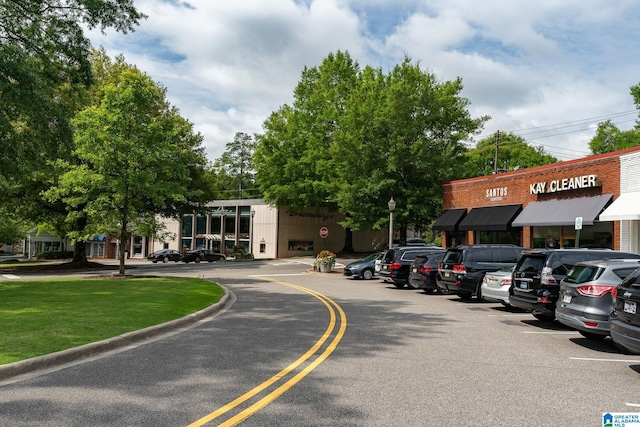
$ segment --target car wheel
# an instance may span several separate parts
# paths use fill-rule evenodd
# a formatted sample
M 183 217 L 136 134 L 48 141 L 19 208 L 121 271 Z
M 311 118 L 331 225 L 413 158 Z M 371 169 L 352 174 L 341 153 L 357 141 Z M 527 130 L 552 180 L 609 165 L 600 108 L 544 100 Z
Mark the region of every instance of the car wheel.
M 435 289 L 430 288 L 426 288 L 424 289 L 423 289 L 425 293 L 430 294 L 434 293 Z
M 157 263 L 157 260 L 152 260 L 152 263 L 155 263 L 153 264 Z
M 167 263 L 168 262 L 168 258 L 166 255 L 163 259 L 163 263 Z
M 196 257 L 194 261 L 195 263 L 199 263 L 201 262 L 201 258 L 199 256 L 197 257 Z
M 393 282 L 394 285 L 398 288 L 402 288 L 406 285 L 403 283 L 399 283 Z
M 446 295 L 450 294 L 450 293 L 449 289 L 438 287 L 437 288 L 437 292 L 440 294 Z
M 545 321 L 550 322 L 554 320 L 555 318 L 555 316 L 554 315 L 539 313 L 532 313 L 535 318 L 541 321 Z
M 477 293 L 476 293 L 478 301 L 481 302 L 485 301 L 484 300 L 482 296 L 481 286 L 478 286 L 477 289 Z
M 369 269 L 365 269 L 362 273 L 362 275 L 363 279 L 367 280 L 371 280 L 372 279 L 374 275 L 373 271 Z
M 578 331 L 582 336 L 589 340 L 598 341 L 606 339 L 606 335 L 594 333 L 593 332 L 583 331 L 579 330 L 581 331 Z
M 410 289 L 417 289 L 417 288 L 413 286 L 413 285 L 408 282 L 407 282 L 406 286 Z

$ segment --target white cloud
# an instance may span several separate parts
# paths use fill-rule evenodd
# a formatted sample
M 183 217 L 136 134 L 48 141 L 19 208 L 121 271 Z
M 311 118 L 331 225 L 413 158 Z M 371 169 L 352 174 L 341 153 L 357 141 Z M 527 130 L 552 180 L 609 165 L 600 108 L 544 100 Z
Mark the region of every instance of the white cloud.
M 576 0 L 534 2 L 455 0 L 282 0 L 271 2 L 252 0 L 221 1 L 195 0 L 188 3 L 157 0 L 139 0 L 135 6 L 149 15 L 136 32 L 128 35 L 92 35 L 93 44 L 105 46 L 110 55 L 123 53 L 126 59 L 167 87 L 169 98 L 204 136 L 208 155 L 212 160 L 221 154 L 236 132 L 260 133 L 262 124 L 271 112 L 292 101 L 292 94 L 304 66 L 317 66 L 330 53 L 339 50 L 348 51 L 360 64 L 390 69 L 406 54 L 445 81 L 461 76 L 473 115 L 492 115 L 483 134 L 565 123 L 635 109 L 628 89 L 639 82 L 637 47 L 640 42 L 636 27 L 640 17 L 640 6 L 634 0 L 585 2 Z M 584 132 L 553 131 L 551 136 L 530 141 L 546 145 L 552 154 L 562 158 L 575 158 L 588 151 L 587 144 L 593 134 L 593 126 Z M 634 122 L 624 122 L 619 126 L 628 129 Z

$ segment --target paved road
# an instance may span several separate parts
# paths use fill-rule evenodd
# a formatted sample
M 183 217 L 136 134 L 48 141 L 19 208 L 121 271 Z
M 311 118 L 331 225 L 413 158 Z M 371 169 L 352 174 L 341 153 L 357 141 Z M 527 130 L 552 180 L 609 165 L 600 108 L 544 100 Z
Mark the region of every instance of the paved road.
M 640 356 L 620 355 L 609 341 L 594 344 L 560 325 L 541 323 L 528 314 L 508 311 L 497 304 L 464 302 L 452 296 L 428 295 L 409 289 L 400 290 L 378 281 L 353 281 L 334 274 L 307 274 L 308 266 L 292 261 L 139 266 L 138 271 L 205 276 L 225 286 L 233 296 L 230 308 L 190 328 L 135 347 L 49 373 L 0 385 L 0 426 L 177 426 L 200 425 L 232 425 L 235 416 L 248 426 L 575 426 L 602 425 L 602 412 L 640 412 Z

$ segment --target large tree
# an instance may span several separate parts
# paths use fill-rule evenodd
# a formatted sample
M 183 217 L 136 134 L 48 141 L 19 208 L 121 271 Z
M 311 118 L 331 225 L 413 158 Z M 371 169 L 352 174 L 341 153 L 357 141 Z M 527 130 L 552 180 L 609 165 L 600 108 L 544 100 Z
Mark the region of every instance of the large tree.
M 486 117 L 472 118 L 467 110 L 469 101 L 459 95 L 462 88 L 462 80 L 440 81 L 432 73 L 426 72 L 417 64 L 406 58 L 386 75 L 382 71 L 367 67 L 359 76 L 357 87 L 348 100 L 338 143 L 334 147 L 335 174 L 340 179 L 337 197 L 340 210 L 347 214 L 346 225 L 355 229 L 384 227 L 388 218 L 387 203 L 392 196 L 396 203 L 394 216 L 400 229 L 411 227 L 417 230 L 425 228 L 441 211 L 441 182 L 455 177 L 458 161 L 464 150 L 463 141 L 480 129 Z
M 355 86 L 359 66 L 353 61 L 348 53 L 338 52 L 325 58 L 320 66 L 304 69 L 300 81 L 294 91 L 294 105 L 285 105 L 270 115 L 263 125 L 265 132 L 261 135 L 257 135 L 257 145 L 254 160 L 256 171 L 256 178 L 266 200 L 280 207 L 285 206 L 292 212 L 299 212 L 308 207 L 320 208 L 329 205 L 335 207 L 336 173 L 330 148 L 335 142 L 335 136 L 339 129 L 341 118 L 345 111 L 346 100 Z
M 253 164 L 253 158 L 256 144 L 251 136 L 243 132 L 239 132 L 235 134 L 233 141 L 227 143 L 225 152 L 213 163 L 212 170 L 215 175 L 215 188 L 220 197 L 224 199 L 237 198 L 242 199 L 262 197 L 255 181 L 255 172 Z
M 0 133 L 2 148 L 0 152 L 0 205 L 35 225 L 46 220 L 57 235 L 65 232 L 57 227 L 64 225 L 65 203 L 47 201 L 40 195 L 56 178 L 56 159 L 72 160 L 72 131 L 69 120 L 82 107 L 85 90 L 93 82 L 89 57 L 90 45 L 82 27 L 103 29 L 110 27 L 125 33 L 132 30 L 144 16 L 135 9 L 131 0 L 7 0 L 0 3 Z
M 264 124 L 265 133 L 259 136 L 255 159 L 258 181 L 267 201 L 296 211 L 309 207 L 327 207 L 341 211 L 346 217 L 343 225 L 349 229 L 379 229 L 388 223 L 387 201 L 393 196 L 397 203 L 395 215 L 401 228 L 411 226 L 418 229 L 427 225 L 441 210 L 441 182 L 454 177 L 455 165 L 465 149 L 461 142 L 480 129 L 486 117 L 472 118 L 467 111 L 468 101 L 459 96 L 462 86 L 460 79 L 444 83 L 406 58 L 388 74 L 370 67 L 361 70 L 347 53 L 338 52 L 327 57 L 319 67 L 305 68 L 294 94 L 294 104 L 280 107 Z
M 75 132 L 74 155 L 78 162 L 74 163 L 59 161 L 57 165 L 65 170 L 58 183 L 45 194 L 49 200 L 61 200 L 70 207 L 66 220 L 73 223 L 78 215 L 88 218 L 83 234 L 71 235 L 78 241 L 99 233 L 116 230 L 120 242 L 127 242 L 134 228 L 152 234 L 158 230 L 157 216 L 176 217 L 188 210 L 196 209 L 197 204 L 207 200 L 198 184 L 205 172 L 206 161 L 201 143 L 202 135 L 194 133 L 192 124 L 180 116 L 177 110 L 165 100 L 166 90 L 153 82 L 151 78 L 134 69 L 123 71 L 117 84 L 106 85 L 103 90 L 104 95 L 99 105 L 88 108 L 77 115 L 73 122 Z M 125 273 L 124 245 L 119 253 L 121 275 Z
M 534 167 L 558 162 L 558 159 L 545 152 L 543 148 L 530 145 L 521 137 L 512 133 L 497 132 L 493 135 L 479 141 L 474 148 L 470 149 L 465 155 L 463 166 L 460 170 L 464 173 L 458 178 L 465 178 L 489 175 L 495 173 L 499 173 Z
M 68 121 L 73 112 L 73 91 L 78 85 L 87 86 L 91 83 L 90 43 L 83 31 L 83 27 L 104 29 L 110 27 L 122 32 L 131 31 L 144 16 L 135 9 L 132 0 L 5 0 L 0 3 L 0 95 L 2 102 L 0 109 L 0 132 L 3 142 L 3 154 L 0 165 L 0 171 L 20 173 L 17 166 L 24 162 L 37 165 L 43 155 L 55 155 L 56 146 L 71 139 Z

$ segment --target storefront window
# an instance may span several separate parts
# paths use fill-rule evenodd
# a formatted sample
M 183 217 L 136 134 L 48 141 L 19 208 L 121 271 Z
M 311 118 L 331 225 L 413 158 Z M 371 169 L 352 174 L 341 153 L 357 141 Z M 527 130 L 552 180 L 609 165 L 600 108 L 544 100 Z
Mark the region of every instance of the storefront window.
M 221 218 L 223 217 L 217 216 L 211 216 L 210 223 L 210 234 L 220 234 L 221 232 Z
M 196 234 L 206 234 L 206 216 L 202 215 L 197 215 L 196 220 Z
M 250 216 L 241 216 L 240 218 L 239 231 L 240 236 L 238 237 L 241 239 L 247 239 L 249 238 L 250 226 Z
M 187 251 L 190 250 L 191 246 L 192 239 L 183 239 L 185 238 L 181 239 L 181 248 L 183 251 Z
M 516 231 L 476 231 L 475 242 L 481 244 L 509 244 L 520 245 L 521 233 L 521 230 Z
M 186 215 L 183 217 L 182 224 L 182 236 L 187 237 L 193 237 L 193 216 L 191 215 Z
M 573 226 L 558 226 L 554 227 L 532 227 L 533 244 L 533 248 L 573 248 L 576 246 L 577 232 Z M 613 246 L 613 222 L 602 222 L 589 226 L 585 226 L 580 230 L 579 241 L 579 247 L 586 248 L 607 248 L 611 249 Z
M 541 226 L 539 227 L 532 227 L 533 248 L 541 248 L 556 249 L 561 247 L 562 237 L 562 227 L 558 226 L 553 227 L 549 226 Z
M 236 219 L 235 215 L 231 216 L 225 216 L 225 228 L 224 226 L 225 234 L 225 239 L 235 239 L 235 223 Z

